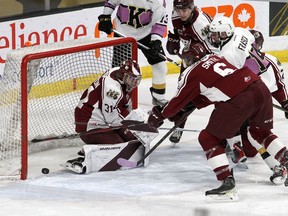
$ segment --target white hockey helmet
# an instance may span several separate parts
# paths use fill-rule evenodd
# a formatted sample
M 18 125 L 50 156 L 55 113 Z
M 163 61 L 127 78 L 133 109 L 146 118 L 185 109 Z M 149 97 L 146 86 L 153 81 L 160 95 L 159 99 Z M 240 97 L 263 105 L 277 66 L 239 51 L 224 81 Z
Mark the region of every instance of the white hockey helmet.
M 225 16 L 218 16 L 220 17 L 215 17 L 211 23 L 210 22 L 209 29 L 208 38 L 210 42 L 213 46 L 218 47 L 228 40 L 232 37 L 234 33 L 235 27 L 231 19 Z
M 220 17 L 215 17 L 210 24 L 209 29 L 209 31 L 214 32 L 226 32 L 227 36 L 229 37 L 233 35 L 235 27 L 231 19 L 225 16 L 218 16 Z

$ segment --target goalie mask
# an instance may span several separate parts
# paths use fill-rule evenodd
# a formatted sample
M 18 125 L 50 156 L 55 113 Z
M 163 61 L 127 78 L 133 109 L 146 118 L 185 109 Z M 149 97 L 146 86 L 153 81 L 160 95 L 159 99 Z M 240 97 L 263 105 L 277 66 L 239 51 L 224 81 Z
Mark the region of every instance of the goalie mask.
M 131 59 L 130 60 L 124 61 L 120 67 L 120 72 L 121 76 L 120 81 L 122 78 L 122 82 L 126 85 L 126 91 L 129 92 L 133 89 L 139 85 L 142 77 L 140 68 L 137 62 Z
M 235 27 L 231 19 L 227 17 L 223 16 L 221 17 L 215 17 L 211 23 L 210 23 L 208 35 L 208 39 L 211 44 L 212 45 L 217 48 L 221 46 L 227 41 L 229 41 L 232 36 L 233 36 Z
M 258 50 L 260 51 L 262 49 L 264 41 L 264 38 L 261 32 L 256 30 L 250 30 L 250 31 L 254 37 L 255 38 L 255 42 L 253 43 L 253 47 Z
M 189 46 L 184 48 L 182 53 L 181 57 L 183 61 L 183 65 L 185 68 L 190 66 L 194 63 L 198 61 L 202 58 L 207 54 L 206 50 L 201 43 L 191 43 Z

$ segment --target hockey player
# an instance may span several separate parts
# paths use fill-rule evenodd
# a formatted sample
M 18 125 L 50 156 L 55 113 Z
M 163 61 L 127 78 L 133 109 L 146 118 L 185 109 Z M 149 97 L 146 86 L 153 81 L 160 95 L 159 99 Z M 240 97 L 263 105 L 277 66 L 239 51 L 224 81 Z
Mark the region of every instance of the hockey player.
M 271 130 L 273 126 L 273 115 L 272 98 L 269 90 L 259 76 L 255 74 L 247 67 L 243 67 L 239 69 L 230 63 L 226 59 L 214 54 L 206 55 L 205 49 L 200 43 L 190 45 L 189 49 L 185 49 L 182 54 L 183 63 L 188 66 L 182 74 L 178 83 L 178 90 L 175 97 L 170 100 L 168 104 L 161 109 L 154 106 L 147 122 L 152 126 L 159 127 L 164 119 L 183 115 L 182 110 L 190 101 L 199 109 L 215 103 L 215 108 L 210 116 L 208 124 L 205 129 L 200 132 L 198 139 L 206 155 L 209 164 L 213 170 L 218 180 L 222 182 L 221 187 L 206 191 L 205 196 L 220 197 L 232 199 L 237 199 L 236 187 L 232 171 L 229 168 L 229 162 L 224 148 L 221 144 L 222 140 L 233 137 L 244 121 L 248 119 L 250 124 L 249 133 L 257 142 L 264 146 L 271 155 L 277 159 L 285 171 L 288 166 L 288 152 L 286 148 L 280 140 Z M 284 184 L 288 187 L 288 178 Z
M 276 62 L 270 58 L 268 54 L 262 53 L 258 50 L 263 44 L 264 40 L 261 36 L 259 31 L 256 35 L 255 30 L 250 32 L 249 30 L 237 27 L 235 29 L 233 22 L 227 17 L 215 17 L 209 27 L 208 39 L 209 43 L 216 47 L 220 48 L 217 54 L 227 59 L 231 63 L 238 68 L 245 66 L 249 67 L 254 73 L 261 76 L 262 81 L 266 84 L 272 95 L 279 103 L 284 105 L 287 104 L 287 94 L 284 82 L 283 81 L 283 71 L 278 67 Z M 251 141 L 255 146 L 266 163 L 273 172 L 273 174 L 269 179 L 275 184 L 282 184 L 281 179 L 283 180 L 283 175 L 285 175 L 285 171 L 279 168 L 279 163 L 272 158 L 262 146 L 257 144 L 252 138 Z M 230 147 L 233 150 L 234 162 L 247 160 L 240 145 L 240 135 L 231 139 L 227 140 Z M 245 150 L 249 151 L 249 155 L 255 155 L 257 152 L 249 143 L 247 135 L 247 124 L 244 124 L 240 130 L 242 139 L 242 143 L 245 147 Z
M 185 46 L 189 46 L 191 42 L 197 42 L 202 43 L 208 50 L 210 49 L 206 43 L 207 34 L 203 34 L 203 31 L 205 31 L 209 25 L 212 19 L 209 15 L 203 12 L 197 7 L 194 4 L 194 0 L 174 0 L 173 3 L 172 22 L 174 33 L 169 31 L 168 36 L 166 47 L 167 50 L 170 55 L 179 55 L 180 51 L 181 44 Z M 174 145 L 180 141 L 183 131 L 181 130 L 185 125 L 185 121 L 183 121 L 179 128 L 175 130 L 169 138 L 173 145 Z M 180 74 L 182 73 L 184 69 L 183 65 L 181 65 Z
M 157 55 L 160 53 L 164 55 L 164 51 L 162 47 L 162 39 L 166 31 L 168 18 L 165 7 L 165 1 L 161 5 L 159 0 L 106 0 L 104 6 L 103 14 L 98 17 L 99 21 L 99 30 L 109 34 L 111 33 L 113 28 L 111 20 L 111 15 L 118 6 L 115 19 L 115 29 L 122 34 L 128 36 L 135 38 L 140 43 L 151 49 L 146 49 L 140 46 L 139 47 L 145 56 L 148 62 L 152 67 L 152 86 L 150 89 L 152 97 L 152 103 L 155 105 L 164 105 L 167 101 L 165 97 L 166 87 L 166 78 L 167 68 L 165 60 Z M 121 57 L 121 46 L 119 51 L 114 49 L 114 52 L 118 59 Z M 117 36 L 119 35 L 115 34 L 113 35 Z
M 284 70 L 280 61 L 276 57 L 269 54 L 261 51 L 264 42 L 264 38 L 261 32 L 254 30 L 250 30 L 254 37 L 255 41 L 253 45 L 255 51 L 252 56 L 250 53 L 250 58 L 246 61 L 245 65 L 249 67 L 254 71 L 259 71 L 258 73 L 269 89 L 272 95 L 284 109 L 288 109 L 288 96 L 286 87 L 284 81 Z M 285 111 L 285 118 L 288 119 L 288 113 Z M 258 64 L 256 66 L 256 60 Z
M 66 161 L 65 167 L 77 173 L 88 173 L 94 171 L 110 171 L 119 169 L 121 167 L 117 163 L 117 157 L 132 158 L 138 160 L 144 155 L 145 149 L 149 149 L 149 141 L 144 140 L 143 145 L 135 136 L 139 130 L 142 131 L 146 128 L 146 132 L 150 134 L 152 140 L 157 134 L 157 130 L 151 130 L 146 123 L 138 124 L 133 127 L 129 126 L 129 122 L 140 122 L 145 120 L 145 118 L 149 116 L 140 109 L 132 110 L 131 95 L 131 90 L 139 85 L 141 78 L 141 73 L 139 65 L 135 61 L 127 60 L 119 67 L 115 67 L 105 73 L 88 87 L 82 95 L 78 105 L 75 109 L 75 116 L 76 132 L 80 134 L 80 139 L 86 144 L 78 154 L 82 157 Z
M 285 110 L 288 108 L 288 96 L 286 88 L 284 81 L 284 72 L 283 68 L 281 64 L 277 58 L 269 54 L 259 51 L 263 48 L 264 38 L 261 32 L 254 30 L 249 31 L 254 35 L 255 41 L 252 45 L 254 49 L 246 61 L 245 66 L 249 67 L 252 71 L 258 73 L 261 77 L 261 78 L 269 89 L 273 98 L 277 100 Z M 277 184 L 281 184 L 281 170 L 279 170 L 279 164 L 274 158 L 270 156 L 266 149 L 259 145 L 252 139 L 248 140 L 247 128 L 248 124 L 244 124 L 241 128 L 241 138 L 244 152 L 247 157 L 254 157 L 258 152 L 269 167 L 273 171 L 273 175 L 270 177 L 270 181 L 277 185 Z M 288 118 L 288 114 L 286 112 L 284 117 Z

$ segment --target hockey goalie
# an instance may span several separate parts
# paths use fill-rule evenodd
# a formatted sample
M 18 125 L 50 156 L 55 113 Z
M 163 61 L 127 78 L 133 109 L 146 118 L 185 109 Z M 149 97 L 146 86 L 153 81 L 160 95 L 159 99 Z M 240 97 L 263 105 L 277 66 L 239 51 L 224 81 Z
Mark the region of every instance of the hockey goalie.
M 120 67 L 114 67 L 105 73 L 88 87 L 83 93 L 75 110 L 75 118 L 76 132 L 80 134 L 80 138 L 85 144 L 80 152 L 78 152 L 79 157 L 74 159 L 68 160 L 63 166 L 72 171 L 81 174 L 87 174 L 94 171 L 114 171 L 120 169 L 122 166 L 117 163 L 117 159 L 122 158 L 137 161 L 144 157 L 145 152 L 149 151 L 150 142 L 158 135 L 158 130 L 144 123 L 145 119 L 147 120 L 148 114 L 141 109 L 132 110 L 132 103 L 131 99 L 132 95 L 132 90 L 139 85 L 142 77 L 139 65 L 134 61 L 130 59 L 123 62 Z M 148 158 L 145 159 L 142 165 L 148 165 Z

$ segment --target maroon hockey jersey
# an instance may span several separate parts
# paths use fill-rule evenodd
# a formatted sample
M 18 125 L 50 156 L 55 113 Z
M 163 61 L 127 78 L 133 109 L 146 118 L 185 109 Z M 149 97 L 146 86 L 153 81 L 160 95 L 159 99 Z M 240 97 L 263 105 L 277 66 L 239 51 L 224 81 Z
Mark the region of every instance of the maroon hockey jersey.
M 164 108 L 162 112 L 163 117 L 168 118 L 173 116 L 190 102 L 191 102 L 199 109 L 209 105 L 227 101 L 236 96 L 246 89 L 250 85 L 254 82 L 260 79 L 260 77 L 252 72 L 249 68 L 245 67 L 238 69 L 223 58 L 212 54 L 206 56 L 196 63 L 187 68 L 181 75 L 178 84 L 178 89 L 175 97 L 171 99 L 169 103 Z

